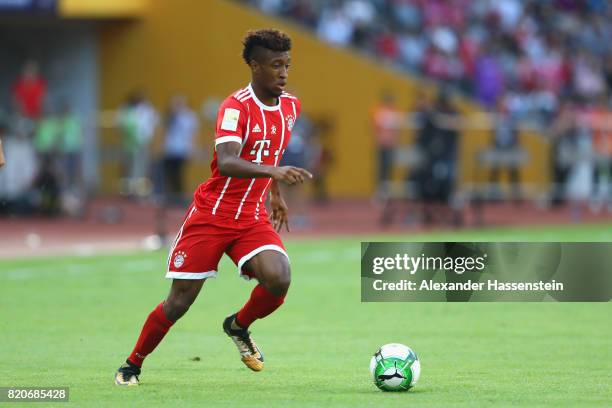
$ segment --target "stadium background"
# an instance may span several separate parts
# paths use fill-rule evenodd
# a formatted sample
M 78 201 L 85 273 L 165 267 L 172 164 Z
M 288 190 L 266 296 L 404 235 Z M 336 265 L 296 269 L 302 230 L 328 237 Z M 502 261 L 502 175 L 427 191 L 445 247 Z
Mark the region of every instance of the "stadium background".
M 313 138 L 330 157 L 323 197 L 310 185 L 300 192 L 289 191 L 298 219 L 291 234 L 285 234 L 294 263 L 294 302 L 279 320 L 260 323 L 262 345 L 278 352 L 273 360 L 292 362 L 261 382 L 231 368 L 236 361 L 216 329 L 219 319 L 248 293 L 249 287 L 230 277 L 233 267 L 226 261 L 222 266 L 227 275 L 210 285 L 202 298 L 152 359 L 145 379 L 160 389 L 136 397 L 156 405 L 176 398 L 186 404 L 208 401 L 234 405 L 241 402 L 225 395 L 224 386 L 239 377 L 257 405 L 268 404 L 270 396 L 299 405 L 406 404 L 403 398 L 381 396 L 369 385 L 366 370 L 369 355 L 383 342 L 400 341 L 412 345 L 424 360 L 422 392 L 413 394 L 423 406 L 456 405 L 603 405 L 612 398 L 605 378 L 611 367 L 596 356 L 611 352 L 610 328 L 598 324 L 609 316 L 609 305 L 464 305 L 398 305 L 403 317 L 389 320 L 380 317 L 396 313 L 393 306 L 358 304 L 359 241 L 366 240 L 551 240 L 610 241 L 608 198 L 598 199 L 595 186 L 551 206 L 553 185 L 550 127 L 525 123 L 519 134 L 521 147 L 530 159 L 519 166 L 523 198 L 515 203 L 508 179 L 502 178 L 499 197 L 484 200 L 474 192 L 488 195 L 490 171 L 477 157 L 490 147 L 494 131 L 494 109 L 487 108 L 470 92 L 400 66 L 355 45 L 331 45 L 306 25 L 281 13 L 297 1 L 165 1 L 161 0 L 101 1 L 60 0 L 50 1 L 0 2 L 0 99 L 4 147 L 20 130 L 12 98 L 13 85 L 26 61 L 35 59 L 48 86 L 46 103 L 53 112 L 67 99 L 82 124 L 80 185 L 74 190 L 60 191 L 57 210 L 49 214 L 30 204 L 16 210 L 11 196 L 3 196 L 0 223 L 0 305 L 2 338 L 2 385 L 72 385 L 74 400 L 83 404 L 130 403 L 105 384 L 131 344 L 146 312 L 167 291 L 163 273 L 166 240 L 171 237 L 183 216 L 184 200 L 168 206 L 154 179 L 165 136 L 162 119 L 150 143 L 151 181 L 126 192 L 122 164 L 123 135 L 118 117 L 128 95 L 142 90 L 161 118 L 175 92 L 184 93 L 200 124 L 186 171 L 185 196 L 209 175 L 212 133 L 211 111 L 230 92 L 244 85 L 249 74 L 240 56 L 240 39 L 249 28 L 278 27 L 293 38 L 290 90 L 301 98 L 305 112 L 323 135 Z M 389 181 L 377 181 L 377 142 L 371 114 L 385 92 L 393 93 L 398 108 L 409 118 L 423 98 L 434 100 L 440 89 L 450 89 L 453 103 L 464 119 L 459 134 L 453 193 L 440 206 L 463 215 L 461 224 L 444 218 L 428 224 L 420 214 L 422 199 L 403 183 L 407 163 L 399 157 Z M 400 125 L 398 151 L 411 152 L 420 127 L 408 119 Z M 602 2 L 546 2 L 553 7 L 567 7 L 570 14 Z M 0 189 L 5 195 L 11 179 L 6 167 L 0 171 Z M 588 162 L 594 168 L 598 157 L 574 153 L 574 164 Z M 180 382 L 183 394 L 166 385 L 182 372 L 190 373 Z M 206 391 L 200 389 L 217 365 L 224 367 Z M 580 358 L 568 367 L 558 364 L 579 347 Z M 359 6 L 358 2 L 312 2 L 316 9 L 331 5 Z M 466 369 L 466 382 L 454 375 L 448 362 Z M 92 362 L 82 378 L 73 378 L 88 355 Z M 342 323 L 322 312 L 320 305 L 345 317 Z M 608 8 L 601 16 L 608 34 L 612 25 Z M 316 363 L 313 367 L 295 355 L 296 347 Z M 516 383 L 497 375 L 504 365 Z M 610 73 L 610 63 L 601 57 L 602 75 Z M 28 185 L 23 192 L 29 197 L 42 192 Z M 272 336 L 283 329 L 288 342 Z M 348 386 L 332 384 L 345 376 Z M 461 349 L 458 356 L 449 342 L 454 341 Z M 588 176 L 577 183 L 595 185 Z M 195 365 L 195 354 L 202 355 L 202 365 Z M 572 328 L 564 325 L 566 315 L 572 318 Z M 374 6 L 403 2 L 375 1 Z M 33 145 L 34 132 L 24 137 Z M 170 380 L 164 370 L 173 366 Z M 88 334 L 74 336 L 82 327 Z M 611 98 L 608 84 L 603 94 Z

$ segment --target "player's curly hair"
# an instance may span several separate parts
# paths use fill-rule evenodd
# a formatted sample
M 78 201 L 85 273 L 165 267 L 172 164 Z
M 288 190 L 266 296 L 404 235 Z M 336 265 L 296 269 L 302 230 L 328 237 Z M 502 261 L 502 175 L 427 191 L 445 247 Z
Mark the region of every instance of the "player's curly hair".
M 256 58 L 254 50 L 258 47 L 262 47 L 273 51 L 284 52 L 291 50 L 291 40 L 287 34 L 275 29 L 262 29 L 258 30 L 249 30 L 242 42 L 244 47 L 242 55 L 244 60 L 248 65 L 252 59 Z

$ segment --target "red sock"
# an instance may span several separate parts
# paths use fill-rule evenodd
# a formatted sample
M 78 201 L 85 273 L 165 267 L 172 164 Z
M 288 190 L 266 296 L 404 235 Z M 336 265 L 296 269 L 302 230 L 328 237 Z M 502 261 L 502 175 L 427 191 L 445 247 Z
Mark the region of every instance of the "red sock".
M 163 310 L 163 301 L 152 311 L 145 322 L 134 349 L 128 359 L 131 362 L 140 367 L 144 361 L 145 357 L 153 351 L 161 341 L 174 322 L 168 320 Z
M 267 316 L 273 312 L 283 304 L 285 296 L 276 296 L 271 293 L 262 285 L 258 284 L 252 291 L 250 298 L 240 311 L 237 314 L 236 320 L 239 326 L 246 328 L 252 324 L 256 320 Z

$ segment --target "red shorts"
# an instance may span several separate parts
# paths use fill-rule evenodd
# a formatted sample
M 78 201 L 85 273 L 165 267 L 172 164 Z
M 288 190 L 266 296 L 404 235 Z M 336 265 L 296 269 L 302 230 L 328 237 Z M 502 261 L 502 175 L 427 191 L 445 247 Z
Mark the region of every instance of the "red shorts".
M 169 254 L 166 278 L 173 279 L 202 279 L 216 276 L 219 262 L 224 252 L 228 255 L 238 267 L 239 274 L 247 280 L 252 278 L 242 267 L 249 260 L 261 252 L 268 250 L 280 252 L 288 258 L 286 251 L 279 235 L 265 218 L 248 222 L 213 215 L 207 212 L 200 211 L 192 205 L 179 231 Z

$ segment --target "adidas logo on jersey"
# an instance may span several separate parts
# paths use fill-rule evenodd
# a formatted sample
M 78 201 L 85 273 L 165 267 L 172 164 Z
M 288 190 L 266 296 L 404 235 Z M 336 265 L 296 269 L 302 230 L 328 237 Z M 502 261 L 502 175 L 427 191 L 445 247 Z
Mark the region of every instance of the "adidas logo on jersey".
M 257 124 L 253 127 L 252 132 L 252 133 L 256 133 L 261 132 L 261 130 L 259 126 L 259 124 Z

